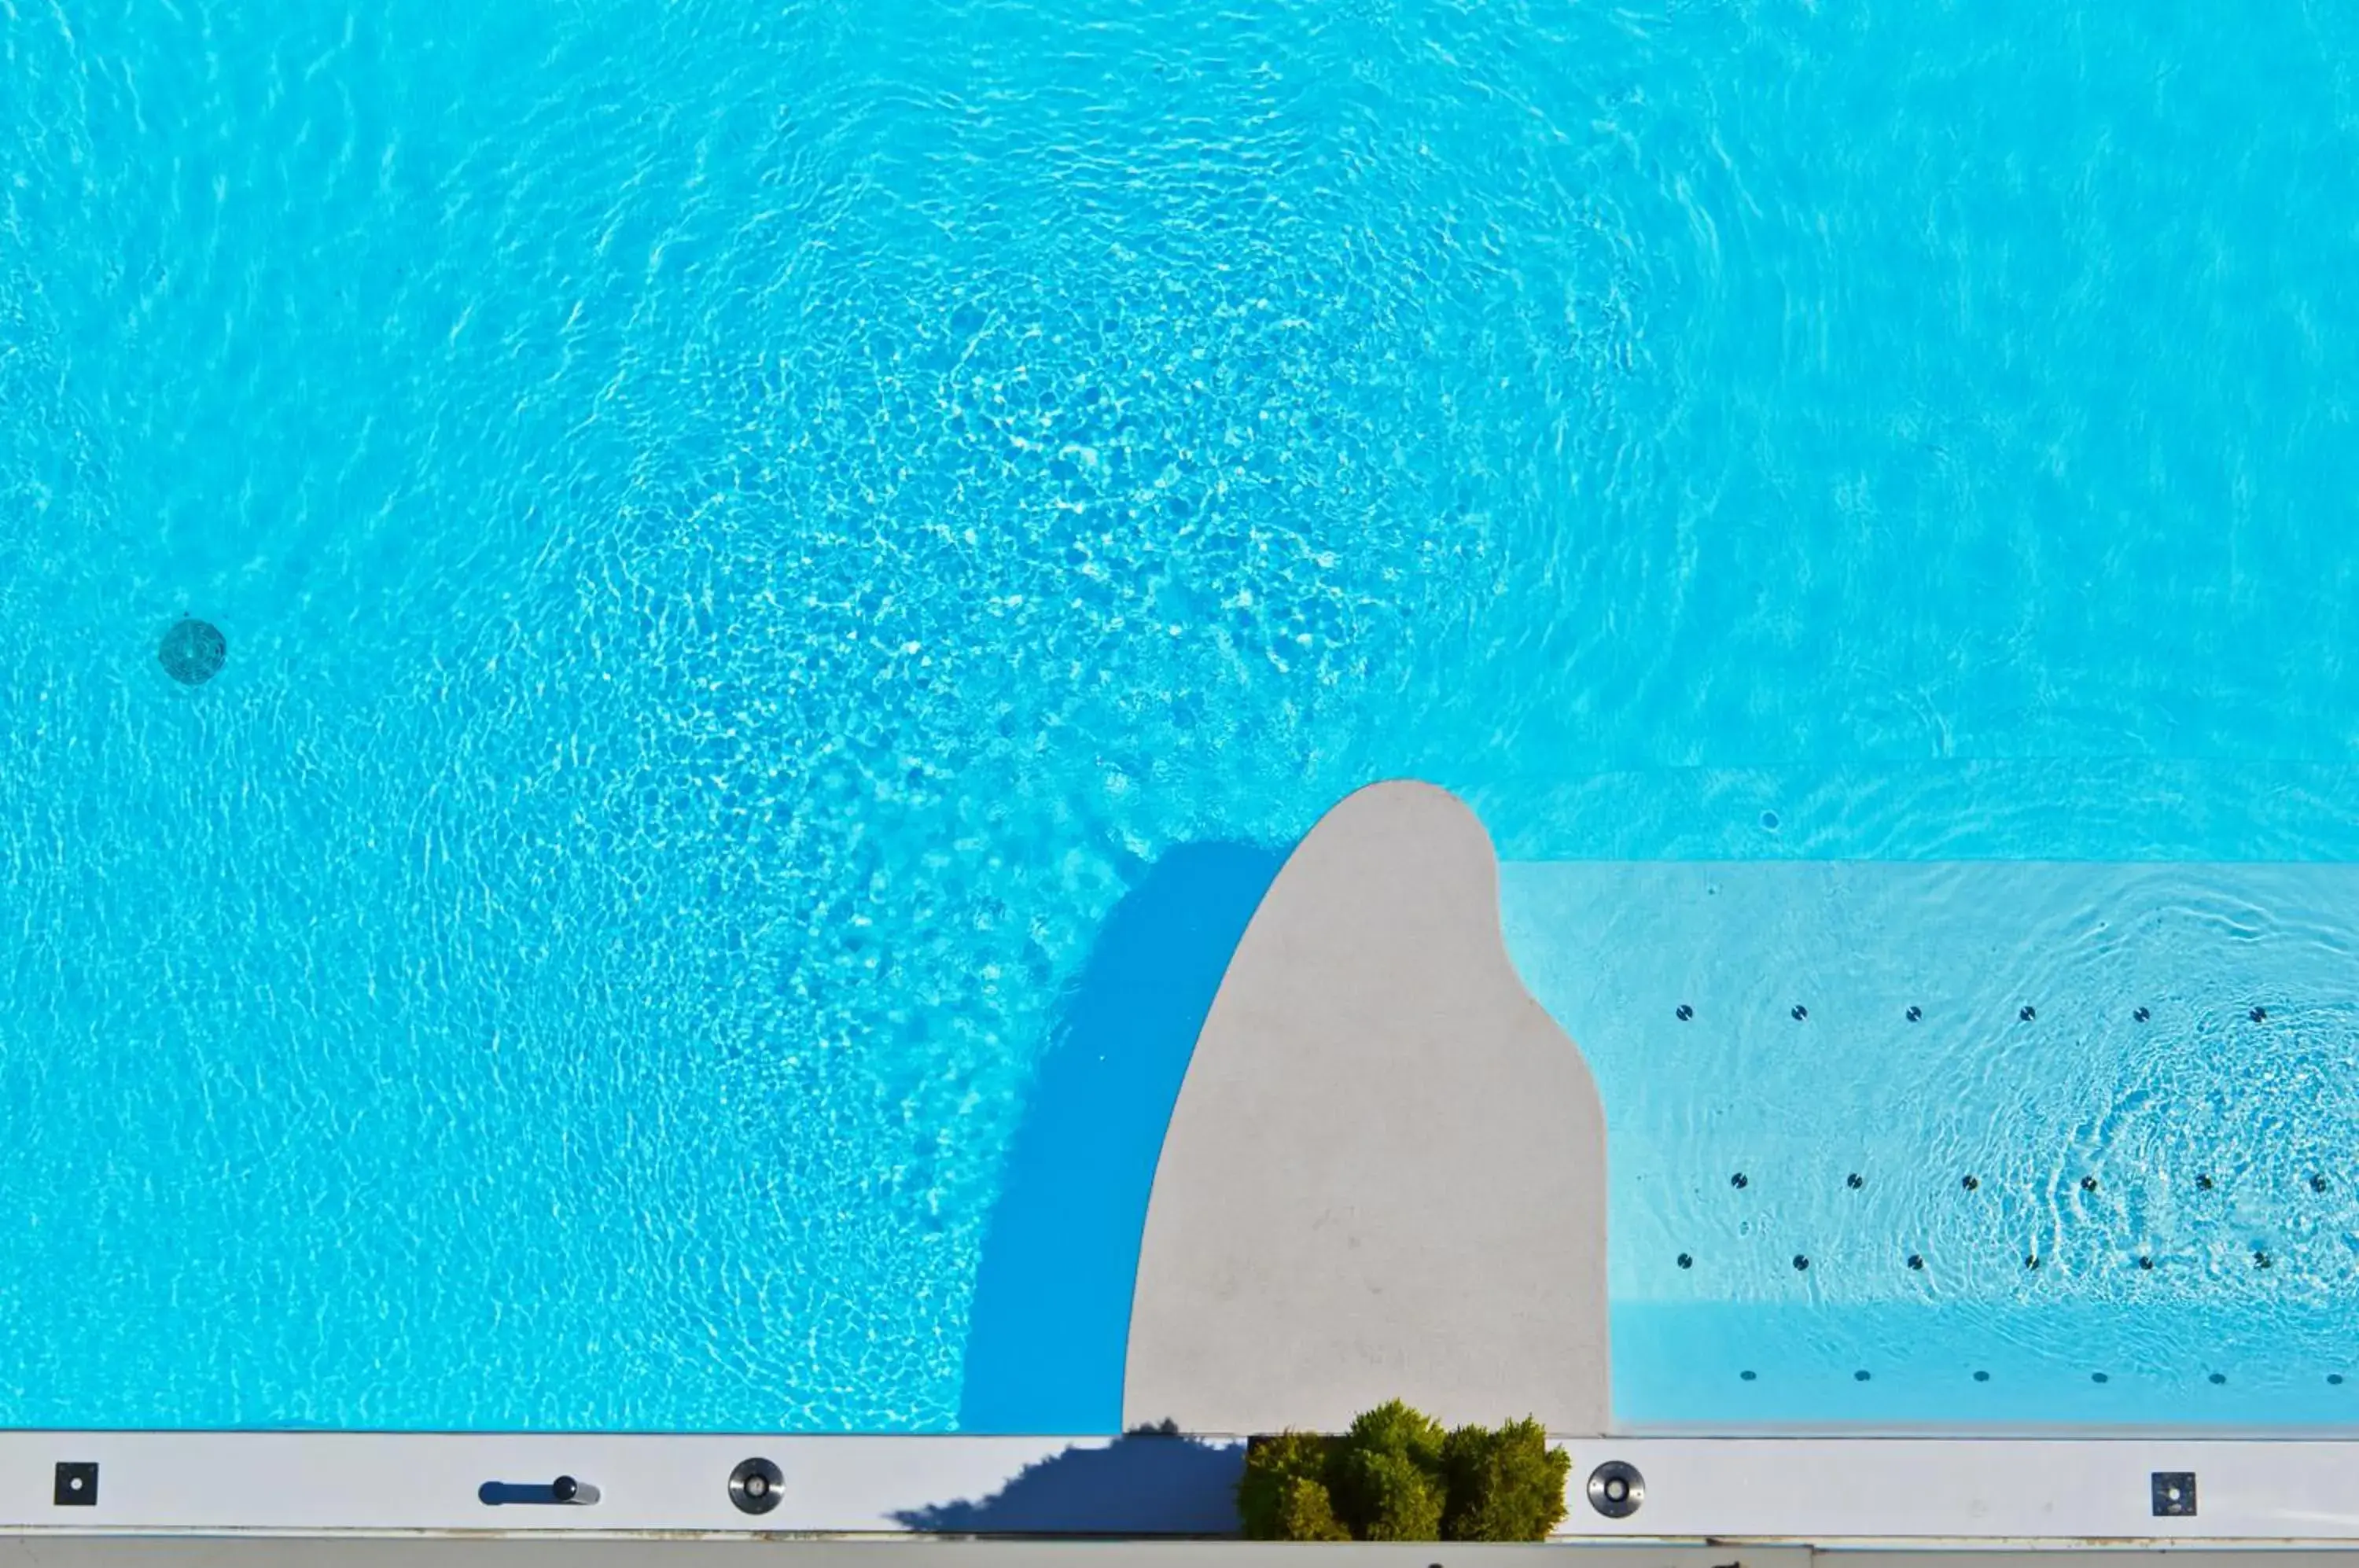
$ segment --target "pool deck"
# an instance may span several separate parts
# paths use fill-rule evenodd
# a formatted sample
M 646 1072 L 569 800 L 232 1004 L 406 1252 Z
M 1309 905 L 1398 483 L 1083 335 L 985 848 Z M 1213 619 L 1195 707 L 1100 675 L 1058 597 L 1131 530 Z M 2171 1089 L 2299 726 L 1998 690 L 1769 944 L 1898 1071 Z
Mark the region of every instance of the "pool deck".
M 1485 830 L 1466 805 L 1432 785 L 1392 781 L 1356 791 L 1321 820 L 1287 861 L 1239 943 L 1199 1038 L 1161 1150 L 1146 1222 L 1125 1356 L 1125 1425 L 1172 1420 L 1188 1432 L 1236 1433 L 1343 1427 L 1357 1411 L 1397 1396 L 1451 1424 L 1534 1415 L 1558 1435 L 1601 1433 L 1610 1421 L 1604 1123 L 1598 1090 L 1579 1050 L 1523 988 L 1501 936 L 1498 863 Z

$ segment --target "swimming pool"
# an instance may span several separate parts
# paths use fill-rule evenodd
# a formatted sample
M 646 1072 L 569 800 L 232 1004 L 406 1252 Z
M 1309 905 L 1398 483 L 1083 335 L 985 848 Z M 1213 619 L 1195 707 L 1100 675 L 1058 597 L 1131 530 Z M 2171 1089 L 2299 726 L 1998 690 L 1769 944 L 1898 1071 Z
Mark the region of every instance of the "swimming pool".
M 959 1424 L 987 1236 L 1038 1083 L 1106 1040 L 1109 920 L 1190 845 L 1280 849 L 1353 784 L 1406 773 L 1463 793 L 1516 864 L 1657 863 L 1668 887 L 1705 863 L 2335 863 L 2359 858 L 2354 310 L 2347 24 L 2321 15 L 2015 4 L 1956 10 L 1701 5 L 1207 10 L 1171 4 L 486 7 L 418 20 L 218 1 L 16 18 L 0 122 L 0 864 L 9 953 L 1 1027 L 0 1424 L 942 1431 Z M 1710 1357 L 1658 1410 L 1824 1414 Z M 200 687 L 170 680 L 157 652 L 183 615 L 223 628 L 227 662 Z M 1669 1308 L 1723 1285 L 1633 1249 L 1615 1276 Z M 2300 1028 L 2343 1003 L 2307 978 L 2286 1004 Z

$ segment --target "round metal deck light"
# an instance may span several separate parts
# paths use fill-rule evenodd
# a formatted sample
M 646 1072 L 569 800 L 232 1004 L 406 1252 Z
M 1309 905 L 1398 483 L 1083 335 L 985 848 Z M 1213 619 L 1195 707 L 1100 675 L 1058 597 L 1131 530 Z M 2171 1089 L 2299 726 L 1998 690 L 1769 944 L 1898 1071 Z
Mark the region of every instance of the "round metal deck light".
M 1612 1519 L 1626 1518 L 1636 1512 L 1644 1502 L 1645 1486 L 1643 1475 L 1635 1466 L 1622 1461 L 1609 1461 L 1596 1467 L 1588 1479 L 1586 1492 L 1590 1504 L 1602 1516 Z
M 730 1500 L 739 1511 L 751 1515 L 766 1514 L 776 1508 L 779 1502 L 783 1474 L 779 1467 L 767 1458 L 753 1457 L 741 1462 L 731 1473 L 728 1485 Z

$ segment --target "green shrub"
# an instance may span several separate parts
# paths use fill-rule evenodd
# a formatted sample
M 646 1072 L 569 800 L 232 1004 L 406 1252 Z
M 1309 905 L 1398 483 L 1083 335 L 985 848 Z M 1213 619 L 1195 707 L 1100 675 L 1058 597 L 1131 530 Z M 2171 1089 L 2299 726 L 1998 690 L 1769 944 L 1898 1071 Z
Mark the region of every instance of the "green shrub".
M 1326 1485 L 1332 1439 L 1311 1433 L 1288 1432 L 1277 1436 L 1255 1439 L 1249 1445 L 1245 1469 L 1237 1486 L 1238 1508 L 1245 1536 L 1257 1540 L 1349 1539 L 1347 1530 L 1337 1536 L 1292 1534 L 1288 1527 L 1322 1519 L 1340 1532 L 1343 1528 L 1335 1522 Z M 1302 1495 L 1307 1489 L 1317 1493 L 1316 1508 Z
M 1443 1442 L 1442 1459 L 1447 1501 L 1441 1523 L 1443 1539 L 1466 1541 L 1531 1541 L 1544 1540 L 1565 1516 L 1565 1487 L 1571 1466 L 1570 1454 L 1549 1448 L 1538 1422 L 1526 1418 L 1492 1430 L 1470 1426 L 1452 1431 Z
M 1329 1467 L 1329 1483 L 1336 1513 L 1357 1539 L 1364 1541 L 1438 1541 L 1444 1499 L 1440 1451 L 1445 1435 L 1438 1423 L 1397 1399 L 1361 1414 L 1337 1445 Z
M 1354 1446 L 1347 1439 L 1336 1459 L 1332 1485 L 1337 1512 L 1357 1540 L 1368 1541 L 1427 1541 L 1439 1540 L 1445 1498 L 1438 1474 L 1404 1453 Z
M 1352 1448 L 1398 1454 L 1438 1475 L 1445 1432 L 1437 1421 L 1396 1399 L 1356 1417 L 1343 1441 Z
M 1274 1533 L 1266 1539 L 1298 1541 L 1347 1541 L 1353 1539 L 1350 1530 L 1335 1518 L 1327 1486 L 1316 1480 L 1298 1476 L 1286 1481 L 1276 1508 Z
M 1305 1541 L 1540 1541 L 1562 1520 L 1570 1456 L 1549 1448 L 1543 1430 L 1535 1420 L 1513 1421 L 1495 1430 L 1471 1426 L 1451 1432 L 1398 1400 L 1361 1414 L 1341 1438 L 1295 1432 L 1253 1440 L 1237 1489 L 1239 1513 L 1249 1539 Z

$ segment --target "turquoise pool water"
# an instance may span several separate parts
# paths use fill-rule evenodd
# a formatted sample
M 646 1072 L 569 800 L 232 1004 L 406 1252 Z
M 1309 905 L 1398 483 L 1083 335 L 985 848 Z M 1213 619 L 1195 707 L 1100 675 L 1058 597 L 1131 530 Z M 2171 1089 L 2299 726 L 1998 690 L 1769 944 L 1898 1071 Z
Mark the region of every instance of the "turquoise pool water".
M 347 8 L 201 0 L 20 9 L 0 23 L 0 1422 L 81 1424 L 945 1430 L 960 1421 L 987 1233 L 1040 1083 L 1108 1037 L 1107 921 L 1190 844 L 1282 845 L 1353 784 L 1411 773 L 1464 791 L 1516 861 L 2339 861 L 2359 858 L 2359 572 L 2354 21 L 2315 7 L 1711 4 L 1200 7 L 1152 0 Z M 184 613 L 223 630 L 227 664 L 200 687 L 167 677 L 158 646 Z M 1102 1381 L 1039 1421 L 1114 1421 Z
M 1729 1426 L 2306 1425 L 2359 1421 L 2359 1352 L 2351 1334 L 2359 1250 L 2359 866 L 1824 861 L 1516 863 L 1503 875 L 1507 931 L 1527 982 L 1582 1043 L 1608 1107 L 1614 1403 L 1631 1423 Z

